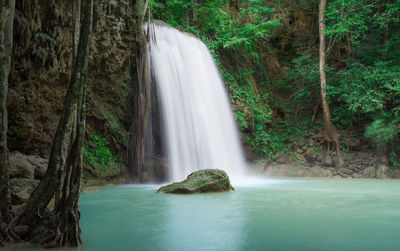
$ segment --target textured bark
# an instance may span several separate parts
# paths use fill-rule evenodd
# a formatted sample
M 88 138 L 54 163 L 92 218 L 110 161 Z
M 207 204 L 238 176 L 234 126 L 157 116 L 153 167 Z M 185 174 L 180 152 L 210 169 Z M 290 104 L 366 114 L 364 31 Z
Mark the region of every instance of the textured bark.
M 79 42 L 80 31 L 81 11 L 81 0 L 73 0 L 72 11 L 73 33 L 72 39 L 73 47 L 73 62 L 75 62 L 78 50 Z M 70 116 L 69 122 L 73 127 L 67 131 L 67 135 L 70 135 L 70 140 L 66 140 L 63 145 L 63 151 L 62 149 L 63 158 L 67 160 L 67 164 L 70 157 L 71 148 L 73 143 L 76 136 L 76 127 L 77 107 L 75 106 Z M 62 175 L 62 179 L 64 179 L 64 183 L 57 190 L 55 197 L 55 207 L 59 206 L 61 200 L 66 196 L 68 189 L 69 182 L 69 178 L 71 174 L 71 165 L 66 165 L 65 171 Z
M 65 99 L 63 112 L 60 119 L 56 134 L 54 138 L 48 168 L 45 176 L 41 181 L 37 188 L 33 191 L 27 203 L 24 211 L 18 221 L 21 224 L 35 224 L 35 220 L 43 213 L 51 199 L 59 188 L 61 184 L 61 179 L 65 162 L 63 155 L 63 146 L 69 138 L 69 133 L 74 125 L 71 121 L 71 116 L 73 115 L 77 105 L 82 101 L 82 86 L 86 84 L 86 80 L 87 64 L 89 49 L 92 21 L 93 0 L 86 0 L 84 3 L 86 7 L 90 6 L 90 15 L 85 15 L 82 25 L 82 30 L 79 42 L 79 46 L 68 89 Z M 72 144 L 71 151 L 75 145 Z
M 15 5 L 15 0 L 0 0 L 0 246 L 5 245 L 6 239 L 6 235 L 2 229 L 2 224 L 10 221 L 11 213 L 11 204 L 10 195 L 9 178 L 7 144 L 7 104 L 8 82 L 11 60 L 13 29 L 13 24 Z
M 147 86 L 148 78 L 146 62 L 144 55 L 146 41 L 143 28 L 144 18 L 144 4 L 143 0 L 139 0 L 131 2 L 133 7 L 134 5 L 132 31 L 133 40 L 132 47 L 132 56 L 130 59 L 130 80 L 132 101 L 132 105 L 131 119 L 132 123 L 128 138 L 128 161 L 130 178 L 138 182 L 140 182 L 141 171 L 143 167 L 144 159 L 144 149 L 147 117 L 148 113 L 148 105 L 149 99 Z
M 79 206 L 80 188 L 83 165 L 83 150 L 85 133 L 86 115 L 86 94 L 88 58 L 89 49 L 92 27 L 93 5 L 93 0 L 85 0 L 85 16 L 82 25 L 81 35 L 79 41 L 78 56 L 75 61 L 84 61 L 83 68 L 77 69 L 77 74 L 83 76 L 80 80 L 80 98 L 78 104 L 76 122 L 76 135 L 69 158 L 67 169 L 72 171 L 66 175 L 65 174 L 64 191 L 63 198 L 58 209 L 57 208 L 59 221 L 53 246 L 62 247 L 76 247 L 81 245 L 82 241 L 80 237 L 81 231 L 79 224 L 80 214 Z M 80 53 L 81 51 L 85 51 L 85 53 Z
M 81 180 L 83 165 L 83 149 L 85 133 L 86 115 L 86 94 L 89 48 L 92 30 L 93 4 L 93 0 L 86 0 L 83 2 L 84 16 L 80 33 L 79 44 L 72 77 L 77 83 L 78 93 L 76 117 L 74 125 L 74 131 L 71 146 L 66 166 L 66 171 L 64 178 L 63 194 L 60 202 L 56 210 L 58 220 L 58 224 L 53 239 L 49 246 L 54 247 L 77 247 L 82 244 L 82 240 L 80 236 L 81 232 L 79 223 L 80 217 L 79 203 Z
M 81 7 L 81 0 L 73 0 L 73 36 L 74 54 L 72 54 L 76 57 L 78 49 L 79 40 L 80 30 L 80 25 Z
M 330 110 L 326 94 L 326 75 L 325 71 L 326 59 L 326 44 L 324 30 L 325 32 L 324 14 L 326 7 L 326 0 L 320 0 L 319 9 L 319 32 L 320 44 L 319 53 L 320 51 L 319 60 L 320 81 L 321 89 L 321 97 L 323 113 L 323 117 L 324 127 L 325 131 L 324 136 L 328 144 L 328 151 L 329 153 L 330 144 L 333 143 L 335 144 L 338 155 L 340 152 L 339 135 L 336 128 L 332 123 Z

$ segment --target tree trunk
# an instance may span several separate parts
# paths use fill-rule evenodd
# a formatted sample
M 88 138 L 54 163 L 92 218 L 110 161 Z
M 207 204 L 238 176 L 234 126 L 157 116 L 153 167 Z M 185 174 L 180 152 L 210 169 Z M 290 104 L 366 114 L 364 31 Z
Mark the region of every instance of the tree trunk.
M 326 8 L 326 0 L 320 0 L 319 9 L 319 32 L 320 44 L 319 53 L 320 51 L 319 60 L 320 81 L 321 89 L 321 97 L 323 113 L 323 117 L 324 127 L 325 131 L 324 136 L 328 144 L 328 152 L 331 142 L 335 144 L 338 156 L 340 152 L 339 135 L 336 128 L 332 123 L 330 110 L 326 94 L 326 75 L 325 71 L 326 59 L 326 44 L 324 31 L 325 29 L 324 13 Z
M 78 50 L 79 42 L 80 31 L 81 11 L 81 0 L 73 0 L 72 12 L 73 32 L 72 40 L 73 46 L 73 66 L 75 62 Z M 70 135 L 70 140 L 66 140 L 63 145 L 63 151 L 62 149 L 63 158 L 68 160 L 72 145 L 76 136 L 76 120 L 77 114 L 77 109 L 75 105 L 73 112 L 71 113 L 69 123 L 72 125 L 70 130 L 67 131 L 67 135 Z M 55 207 L 58 207 L 60 202 L 62 198 L 66 196 L 67 191 L 68 191 L 69 179 L 71 172 L 70 165 L 66 167 L 65 171 L 62 175 L 64 181 L 68 181 L 63 183 L 57 190 L 55 197 Z
M 11 220 L 11 205 L 9 181 L 8 159 L 7 138 L 7 104 L 8 82 L 11 61 L 11 57 L 13 38 L 13 25 L 15 5 L 15 0 L 0 0 L 0 76 L 0 246 L 5 245 L 6 239 L 6 235 L 3 231 L 3 225 Z
M 148 112 L 148 101 L 149 103 L 147 84 L 148 78 L 146 62 L 144 51 L 145 51 L 146 41 L 143 28 L 144 18 L 144 4 L 143 0 L 139 0 L 135 1 L 132 1 L 134 7 L 133 28 L 132 33 L 134 41 L 132 45 L 132 55 L 130 59 L 130 78 L 132 107 L 131 118 L 132 123 L 128 138 L 128 158 L 129 174 L 131 179 L 140 182 L 141 175 L 141 171 L 143 167 L 144 157 L 144 148 L 146 129 L 146 124 Z
M 65 162 L 63 155 L 63 146 L 69 138 L 70 133 L 74 126 L 70 119 L 76 110 L 76 106 L 82 101 L 82 85 L 86 85 L 86 76 L 87 66 L 92 23 L 92 18 L 93 0 L 84 0 L 84 4 L 86 12 L 82 25 L 82 29 L 79 41 L 79 46 L 70 81 L 67 93 L 65 98 L 63 111 L 59 123 L 53 142 L 52 149 L 46 174 L 37 187 L 32 193 L 27 203 L 24 211 L 18 220 L 18 223 L 28 225 L 34 224 L 37 217 L 41 215 L 61 185 L 61 179 Z M 71 152 L 74 146 L 72 143 Z
M 73 38 L 74 54 L 73 52 L 74 57 L 76 57 L 78 49 L 79 41 L 80 29 L 80 25 L 81 7 L 81 0 L 73 0 Z
M 196 22 L 196 17 L 195 13 L 196 11 L 195 6 L 197 5 L 193 4 L 189 6 L 187 10 L 188 24 L 192 26 L 194 26 Z
M 78 65 L 78 62 L 82 62 L 81 67 L 74 67 L 73 77 L 78 83 L 79 91 L 79 95 L 77 107 L 75 128 L 76 136 L 73 140 L 67 163 L 67 172 L 64 178 L 63 196 L 57 210 L 57 215 L 59 220 L 54 240 L 51 245 L 53 247 L 77 247 L 81 245 L 82 241 L 80 237 L 81 231 L 79 223 L 80 217 L 79 203 L 81 178 L 83 166 L 83 150 L 85 133 L 86 115 L 86 94 L 88 59 L 89 49 L 91 36 L 93 17 L 93 0 L 84 0 L 84 9 L 85 13 L 82 25 L 82 29 L 80 34 L 79 43 L 75 65 Z

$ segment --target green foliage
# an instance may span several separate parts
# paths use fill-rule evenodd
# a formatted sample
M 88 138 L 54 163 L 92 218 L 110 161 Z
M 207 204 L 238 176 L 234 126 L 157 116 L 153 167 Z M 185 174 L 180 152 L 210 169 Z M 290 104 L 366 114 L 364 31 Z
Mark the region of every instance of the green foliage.
M 339 71 L 337 75 L 338 84 L 329 89 L 329 94 L 333 97 L 337 98 L 339 101 L 343 101 L 348 110 L 356 114 L 359 113 L 370 113 L 392 108 L 394 105 L 397 112 L 400 107 L 400 66 L 392 63 L 394 62 L 377 62 L 373 65 L 369 66 L 356 62 L 354 63 L 349 63 L 347 69 Z
M 101 174 L 105 174 L 109 172 L 114 172 L 118 167 L 117 163 L 116 158 L 112 153 L 107 145 L 107 138 L 102 136 L 97 133 L 94 133 L 91 139 L 87 140 L 85 144 L 84 151 L 85 163 L 90 166 L 97 169 Z
M 331 39 L 331 44 L 351 42 L 346 46 L 352 51 L 352 55 L 348 55 L 340 63 L 346 67 L 340 67 L 331 77 L 331 83 L 328 88 L 328 95 L 335 105 L 333 114 L 335 120 L 346 126 L 353 125 L 368 124 L 365 133 L 365 137 L 370 139 L 375 145 L 385 146 L 389 149 L 388 156 L 393 167 L 399 166 L 397 157 L 400 152 L 399 146 L 400 136 L 400 32 L 399 26 L 400 1 L 368 0 L 336 0 L 330 2 L 327 12 L 327 26 L 326 33 Z
M 38 58 L 42 59 L 43 56 L 41 51 L 37 49 L 35 49 L 32 51 L 32 55 L 39 57 Z
M 54 43 L 56 42 L 54 38 L 52 38 L 49 34 L 43 33 L 36 33 L 35 36 L 37 38 L 39 38 L 49 42 L 52 44 L 56 44 Z
M 399 145 L 398 145 L 393 148 L 393 149 L 389 154 L 389 163 L 391 164 L 391 168 L 395 170 L 400 170 L 400 149 Z
M 389 143 L 398 136 L 400 129 L 399 119 L 392 119 L 392 116 L 387 116 L 387 118 L 383 118 L 374 120 L 368 127 L 364 135 L 368 138 L 373 142 L 378 145 L 387 144 Z
M 231 93 L 232 103 L 236 103 L 236 118 L 240 125 L 244 130 L 249 129 L 255 129 L 271 122 L 272 111 L 265 100 L 268 100 L 268 95 L 261 95 L 256 93 L 253 88 L 249 85 L 241 85 L 238 81 L 246 81 L 242 79 L 245 75 L 239 76 L 231 74 L 224 72 L 223 76 Z M 247 121 L 250 121 L 253 128 L 251 128 Z
M 389 113 L 383 113 L 380 117 L 374 120 L 367 128 L 365 132 L 365 137 L 369 138 L 374 144 L 381 147 L 384 146 L 388 149 L 388 158 L 392 168 L 395 169 L 400 169 L 400 116 L 394 116 Z
M 259 57 L 256 51 L 257 44 L 260 38 L 270 37 L 273 29 L 280 24 L 279 20 L 272 17 L 276 10 L 269 7 L 266 0 L 251 0 L 243 2 L 237 17 L 235 17 L 230 9 L 228 0 L 208 0 L 204 1 L 200 4 L 193 0 L 186 1 L 178 0 L 167 1 L 165 6 L 156 0 L 152 0 L 151 3 L 155 17 L 161 18 L 171 25 L 179 29 L 196 34 L 204 41 L 213 53 L 219 48 L 244 48 L 255 58 Z
M 5 64 L 3 65 L 8 64 L 9 64 L 9 60 L 10 58 L 9 57 L 5 55 L 6 56 L 3 56 L 2 60 L 2 64 Z
M 269 8 L 264 5 L 263 1 L 251 0 L 244 3 L 239 13 L 239 17 L 228 22 L 225 23 L 230 26 L 222 27 L 219 39 L 225 49 L 230 47 L 239 48 L 245 48 L 247 52 L 249 52 L 251 56 L 258 58 L 258 54 L 256 51 L 257 44 L 260 39 L 267 37 L 271 37 L 271 31 L 280 24 L 279 19 L 272 18 L 272 14 L 276 11 L 274 8 Z
M 302 53 L 296 58 L 292 62 L 293 66 L 287 74 L 286 78 L 287 82 L 286 87 L 291 90 L 293 99 L 289 101 L 292 101 L 297 104 L 314 104 L 318 103 L 317 98 L 319 99 L 319 89 L 320 91 L 319 82 L 319 76 L 318 59 L 311 57 L 309 53 Z
M 127 89 L 129 89 L 128 83 L 130 80 L 130 76 L 129 74 L 125 74 L 123 78 L 118 79 L 118 82 L 122 85 Z
M 229 90 L 235 111 L 235 117 L 240 129 L 246 136 L 247 141 L 255 150 L 265 153 L 272 159 L 276 152 L 287 149 L 287 144 L 297 136 L 305 134 L 310 128 L 316 126 L 312 122 L 313 110 L 320 114 L 320 92 L 317 44 L 310 37 L 303 41 L 299 35 L 291 45 L 296 47 L 284 62 L 278 62 L 283 66 L 290 66 L 283 80 L 272 82 L 266 71 L 265 51 L 274 31 L 280 24 L 278 17 L 283 15 L 276 10 L 296 11 L 296 8 L 317 11 L 318 0 L 305 0 L 301 2 L 256 0 L 239 1 L 240 5 L 237 10 L 233 10 L 228 0 L 206 0 L 202 1 L 188 0 L 170 0 L 164 5 L 157 0 L 150 0 L 152 16 L 162 20 L 177 28 L 194 34 L 204 41 L 212 53 Z M 326 34 L 328 39 L 327 78 L 327 92 L 334 123 L 341 129 L 356 127 L 368 128 L 364 136 L 390 145 L 390 156 L 398 156 L 399 152 L 392 144 L 400 138 L 398 133 L 400 112 L 400 20 L 400 0 L 333 0 L 328 2 L 326 17 Z M 277 107 L 282 107 L 282 101 L 277 102 L 276 94 L 278 90 L 286 98 L 283 109 L 285 109 L 285 122 L 276 122 L 274 112 Z M 298 112 L 302 116 L 298 124 Z M 342 150 L 348 151 L 344 143 Z
M 342 39 L 347 37 L 352 43 L 357 43 L 360 39 L 365 33 L 370 25 L 371 19 L 369 18 L 373 12 L 376 7 L 376 0 L 337 0 L 329 2 L 326 14 L 325 13 L 325 18 L 330 25 L 327 26 L 325 32 L 328 36 L 333 37 L 339 41 Z
M 366 128 L 365 137 L 370 139 L 374 144 L 387 146 L 389 159 L 393 167 L 398 165 L 396 159 L 400 154 L 400 148 L 396 147 L 400 142 L 400 120 L 400 55 L 400 1 L 368 0 L 334 0 L 328 2 L 328 7 L 325 14 L 328 51 L 327 66 L 325 70 L 327 74 L 327 92 L 333 120 L 338 127 L 343 129 L 358 128 Z M 310 44 L 304 41 L 299 41 L 296 45 L 301 53 L 291 62 L 291 66 L 284 79 L 278 86 L 289 94 L 286 105 L 289 112 L 293 112 L 294 105 L 307 116 L 311 116 L 313 108 L 320 102 L 320 95 L 317 44 Z M 344 141 L 342 147 L 342 151 L 349 151 Z M 302 122 L 307 121 L 303 117 Z
M 284 145 L 282 144 L 280 135 L 276 133 L 273 131 L 269 131 L 269 132 L 264 129 L 262 130 L 256 130 L 253 135 L 253 137 L 249 137 L 248 135 L 247 139 L 248 143 L 252 146 L 254 150 L 259 151 L 265 153 L 272 159 L 273 159 L 276 153 L 284 149 Z
M 344 136 L 341 140 L 341 144 L 340 147 L 342 152 L 348 153 L 350 151 L 350 147 L 348 146 L 347 141 L 345 137 Z
M 120 139 L 122 139 L 122 144 L 126 145 L 127 141 L 127 134 L 122 124 L 114 114 L 110 111 L 108 111 L 108 116 L 112 130 L 119 134 Z
M 314 146 L 313 151 L 317 153 L 321 151 L 321 147 L 315 147 Z
M 327 14 L 327 33 L 330 37 L 338 31 L 338 41 L 345 37 L 351 41 L 354 54 L 351 58 L 347 58 L 342 61 L 347 67 L 338 70 L 331 78 L 331 84 L 328 88 L 328 96 L 337 103 L 334 113 L 335 120 L 347 125 L 360 123 L 359 118 L 367 118 L 374 121 L 369 127 L 377 129 L 382 123 L 381 119 L 376 120 L 377 115 L 382 113 L 389 114 L 393 117 L 399 116 L 400 106 L 400 59 L 399 46 L 400 36 L 399 29 L 392 26 L 399 20 L 393 20 L 394 16 L 400 14 L 399 9 L 400 1 L 377 1 L 367 0 L 357 1 L 353 0 L 349 1 L 338 0 L 330 2 Z
M 251 145 L 254 150 L 262 152 L 272 157 L 283 148 L 283 144 L 281 143 L 281 139 L 278 135 L 268 131 L 267 130 L 268 125 L 272 123 L 272 111 L 267 102 L 269 97 L 265 94 L 263 95 L 257 94 L 251 86 L 252 85 L 241 85 L 239 81 L 245 81 L 246 74 L 239 76 L 224 72 L 223 76 L 230 91 L 231 95 L 232 103 L 235 104 L 235 118 L 238 123 L 239 127 L 242 132 L 250 132 L 246 138 L 247 142 Z

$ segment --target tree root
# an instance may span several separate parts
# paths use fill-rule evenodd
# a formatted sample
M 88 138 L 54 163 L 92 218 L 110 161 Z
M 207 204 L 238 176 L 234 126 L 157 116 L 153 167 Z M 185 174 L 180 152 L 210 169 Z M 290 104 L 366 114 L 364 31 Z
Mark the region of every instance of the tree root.
M 7 225 L 5 228 L 0 231 L 0 247 L 4 247 L 10 244 L 11 243 L 15 242 L 15 240 L 20 240 L 19 236 L 14 233 L 10 228 L 9 230 Z
M 59 213 L 59 219 L 55 234 L 46 240 L 54 239 L 45 246 L 52 248 L 57 247 L 77 247 L 82 244 L 82 240 L 80 236 L 81 230 L 79 224 L 80 215 L 79 210 L 68 208 Z
M 3 230 L 3 232 L 7 239 L 8 240 L 7 243 L 11 243 L 16 241 L 20 241 L 22 239 L 18 235 L 14 233 L 13 228 L 15 225 L 17 218 L 18 220 L 18 215 L 11 220 L 11 221 Z
M 3 247 L 5 247 L 6 246 L 8 242 L 7 241 L 9 238 L 5 232 L 1 229 L 0 230 L 0 248 Z

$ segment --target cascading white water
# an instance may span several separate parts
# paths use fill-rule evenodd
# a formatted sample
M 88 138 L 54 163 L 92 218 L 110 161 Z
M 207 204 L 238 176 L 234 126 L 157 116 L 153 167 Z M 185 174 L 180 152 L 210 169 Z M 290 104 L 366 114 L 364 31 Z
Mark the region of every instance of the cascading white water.
M 156 22 L 150 25 L 150 32 L 151 36 L 150 43 L 151 67 L 155 78 L 161 103 L 161 110 L 163 115 L 166 138 L 166 146 L 170 163 L 170 180 L 175 181 L 182 180 L 193 171 L 201 169 L 224 169 L 233 180 L 238 179 L 244 175 L 245 163 L 228 96 L 216 65 L 205 44 L 190 34 L 182 32 L 167 25 Z

